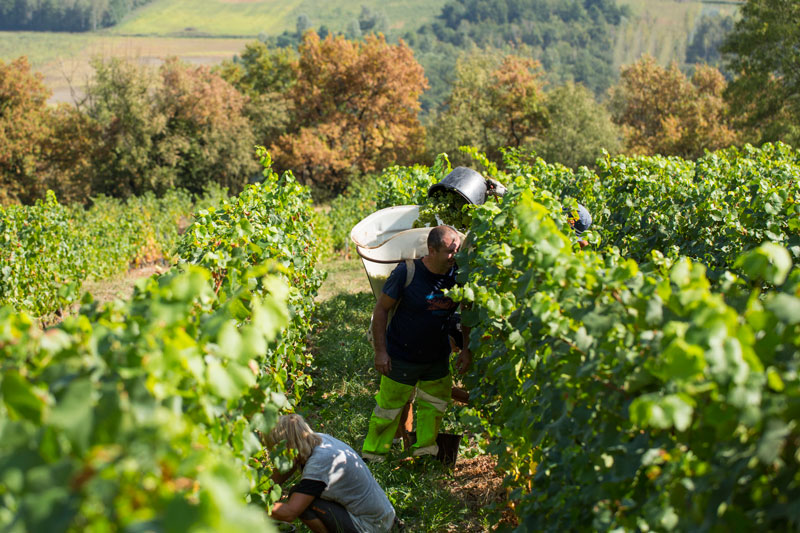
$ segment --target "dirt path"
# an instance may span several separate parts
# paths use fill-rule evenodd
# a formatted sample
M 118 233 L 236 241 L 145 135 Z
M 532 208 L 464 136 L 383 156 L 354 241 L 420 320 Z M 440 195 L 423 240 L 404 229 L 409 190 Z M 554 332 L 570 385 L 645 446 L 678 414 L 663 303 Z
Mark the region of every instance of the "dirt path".
M 149 265 L 132 269 L 116 277 L 104 280 L 86 282 L 82 288 L 82 292 L 89 292 L 99 302 L 105 302 L 110 301 L 116 298 L 125 299 L 129 299 L 133 292 L 135 282 L 140 279 L 149 277 L 154 274 L 166 271 L 169 267 L 156 265 Z

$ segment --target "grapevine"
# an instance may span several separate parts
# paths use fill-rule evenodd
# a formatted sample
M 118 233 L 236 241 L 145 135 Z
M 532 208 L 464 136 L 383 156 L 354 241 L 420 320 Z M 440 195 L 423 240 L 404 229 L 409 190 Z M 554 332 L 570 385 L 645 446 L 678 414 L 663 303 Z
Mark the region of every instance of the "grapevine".
M 275 464 L 265 455 L 257 434 L 268 431 L 281 410 L 289 409 L 309 383 L 302 371 L 306 364 L 305 333 L 321 275 L 316 271 L 310 194 L 289 175 L 278 176 L 269 169 L 269 157 L 261 151 L 265 180 L 218 207 L 201 211 L 179 244 L 180 262 L 164 275 L 139 282 L 131 299 L 101 305 L 90 302 L 54 327 L 43 332 L 24 311 L 0 307 L 0 483 L 0 525 L 7 531 L 197 530 L 254 532 L 271 530 L 264 509 L 280 497 L 280 488 L 269 480 Z

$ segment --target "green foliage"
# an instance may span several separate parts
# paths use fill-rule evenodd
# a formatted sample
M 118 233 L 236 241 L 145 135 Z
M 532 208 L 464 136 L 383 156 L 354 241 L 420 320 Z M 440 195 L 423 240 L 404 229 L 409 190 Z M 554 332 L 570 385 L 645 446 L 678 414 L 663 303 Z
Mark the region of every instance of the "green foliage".
M 720 49 L 728 35 L 732 31 L 734 24 L 734 17 L 724 13 L 715 13 L 711 15 L 704 15 L 695 26 L 691 40 L 686 50 L 685 63 L 690 64 L 706 64 L 718 68 L 722 68 L 722 54 Z
M 377 200 L 381 179 L 374 175 L 369 175 L 364 178 L 351 182 L 346 191 L 332 200 L 331 200 L 326 218 L 329 222 L 332 241 L 332 247 L 334 251 L 346 250 L 349 246 L 350 240 L 350 232 L 357 223 L 377 209 Z M 384 175 L 388 172 L 384 170 Z
M 787 145 L 768 145 L 758 149 L 747 146 L 740 151 L 734 148 L 711 153 L 693 162 L 659 156 L 634 158 L 620 157 L 599 159 L 597 174 L 582 172 L 577 174 L 538 162 L 532 166 L 521 165 L 516 172 L 532 173 L 539 178 L 539 186 L 556 194 L 574 197 L 589 208 L 595 221 L 591 229 L 603 244 L 617 247 L 622 255 L 640 262 L 649 261 L 652 249 L 671 256 L 683 255 L 703 263 L 710 269 L 708 275 L 715 278 L 727 269 L 732 269 L 738 256 L 768 240 L 786 247 L 792 252 L 794 262 L 800 260 L 800 229 L 793 220 L 797 217 L 800 194 L 796 178 L 800 175 L 800 156 Z
M 122 201 L 104 197 L 95 198 L 92 208 L 60 205 L 52 192 L 31 206 L 11 206 L 0 211 L 0 302 L 40 317 L 56 312 L 77 300 L 82 283 L 88 279 L 103 279 L 124 271 L 132 264 L 137 265 L 169 257 L 178 237 L 178 221 L 191 212 L 191 200 L 184 191 L 176 190 L 159 199 L 151 194 Z
M 281 495 L 269 478 L 275 468 L 257 437 L 270 429 L 280 410 L 291 406 L 309 382 L 301 370 L 307 364 L 304 343 L 309 314 L 320 278 L 315 269 L 309 194 L 288 175 L 280 177 L 266 169 L 264 184 L 252 186 L 217 210 L 201 212 L 181 243 L 182 262 L 167 274 L 140 282 L 131 300 L 100 306 L 90 303 L 56 327 L 41 333 L 26 315 L 0 307 L 4 327 L 0 333 L 0 449 L 0 524 L 10 531 L 158 530 L 171 531 L 271 531 L 264 510 Z
M 621 148 L 621 133 L 613 122 L 607 109 L 596 101 L 591 92 L 583 86 L 570 83 L 549 90 L 545 95 L 545 106 L 549 120 L 549 126 L 531 146 L 541 158 L 552 163 L 559 163 L 572 168 L 585 165 L 590 167 L 605 151 L 612 154 L 618 153 Z
M 504 55 L 494 52 L 484 52 L 474 50 L 469 55 L 465 54 L 460 57 L 455 70 L 456 80 L 445 102 L 445 109 L 433 118 L 428 137 L 429 150 L 433 153 L 446 152 L 452 155 L 457 166 L 464 164 L 467 156 L 459 156 L 457 148 L 466 145 L 473 146 L 486 153 L 492 159 L 499 160 L 501 148 L 507 146 L 519 147 L 528 146 L 539 136 L 549 123 L 543 103 L 542 84 L 542 72 L 539 63 L 521 55 Z
M 196 213 L 194 221 L 181 238 L 176 251 L 182 261 L 203 266 L 211 272 L 215 292 L 231 292 L 260 269 L 267 257 L 280 265 L 291 288 L 286 300 L 293 312 L 292 327 L 284 335 L 280 355 L 293 373 L 300 372 L 308 362 L 302 349 L 310 323 L 314 296 L 324 277 L 316 270 L 318 238 L 315 234 L 314 217 L 310 193 L 288 173 L 279 176 L 271 170 L 271 160 L 268 153 L 261 146 L 257 151 L 264 169 L 264 181 L 256 186 L 249 186 L 237 197 L 217 207 Z M 300 379 L 296 384 L 295 397 L 299 398 L 306 380 Z
M 394 166 L 385 169 L 378 178 L 378 190 L 376 199 L 377 209 L 381 209 L 398 205 L 413 205 L 422 204 L 427 196 L 428 188 L 443 179 L 452 169 L 446 154 L 439 154 L 431 168 L 422 165 L 415 165 L 410 167 Z
M 618 7 L 614 0 L 563 2 L 552 0 L 493 1 L 451 0 L 444 5 L 440 14 L 434 22 L 424 25 L 415 33 L 408 33 L 404 37 L 409 44 L 421 53 L 420 60 L 426 70 L 435 94 L 444 95 L 445 91 L 440 87 L 450 85 L 457 56 L 472 47 L 506 50 L 510 46 L 517 47 L 526 46 L 530 57 L 541 62 L 551 81 L 560 82 L 571 80 L 583 84 L 596 93 L 601 93 L 611 85 L 616 76 L 612 67 L 612 36 L 628 11 Z M 425 110 L 437 109 L 441 104 L 442 100 L 425 100 Z
M 726 94 L 733 108 L 744 120 L 745 124 L 760 132 L 762 142 L 780 140 L 797 145 L 800 141 L 800 78 L 800 71 L 797 66 L 800 62 L 800 5 L 792 0 L 748 0 L 741 9 L 741 16 L 728 36 L 721 50 L 728 56 L 727 69 L 738 74 Z
M 274 48 L 258 40 L 245 46 L 245 51 L 231 61 L 227 60 L 216 70 L 222 78 L 248 97 L 244 108 L 254 130 L 257 142 L 265 144 L 286 131 L 289 126 L 292 103 L 286 92 L 295 83 L 297 76 L 292 64 L 296 59 L 296 54 L 293 48 Z
M 599 180 L 542 162 L 515 166 L 512 156 L 504 182 L 511 189 L 499 205 L 487 204 L 473 209 L 471 230 L 460 263 L 466 264 L 465 285 L 452 293 L 472 306 L 462 317 L 469 326 L 476 365 L 471 375 L 472 394 L 490 433 L 520 518 L 519 531 L 608 530 L 795 530 L 800 516 L 790 503 L 800 496 L 797 417 L 800 386 L 795 369 L 798 363 L 798 270 L 792 266 L 798 232 L 793 223 L 798 154 L 784 145 L 759 149 L 721 151 L 693 163 L 661 158 L 616 158 L 601 166 Z M 590 239 L 597 244 L 597 234 L 627 241 L 625 247 L 580 251 L 563 218 L 556 194 L 572 195 L 590 207 L 600 227 Z M 700 262 L 659 252 L 671 245 L 712 265 L 737 267 L 750 281 L 731 273 L 716 272 L 714 284 Z M 658 226 L 647 223 L 653 217 L 668 235 L 655 241 L 646 239 Z M 709 231 L 717 238 L 702 242 Z M 692 236 L 698 249 L 684 241 Z
M 236 192 L 241 189 L 257 166 L 252 156 L 253 137 L 249 122 L 243 113 L 244 97 L 225 81 L 204 67 L 190 67 L 173 58 L 164 63 L 156 72 L 130 62 L 115 60 L 107 62 L 95 61 L 96 76 L 88 88 L 85 112 L 97 124 L 96 151 L 92 164 L 92 192 L 124 197 L 151 191 L 162 193 L 171 187 L 181 187 L 198 194 L 211 182 L 216 182 Z

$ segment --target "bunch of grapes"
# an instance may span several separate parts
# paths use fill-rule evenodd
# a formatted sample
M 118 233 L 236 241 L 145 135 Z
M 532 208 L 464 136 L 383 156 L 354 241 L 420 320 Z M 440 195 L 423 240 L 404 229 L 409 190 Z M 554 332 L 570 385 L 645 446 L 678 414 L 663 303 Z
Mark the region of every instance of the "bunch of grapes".
M 468 230 L 471 224 L 471 211 L 474 206 L 466 201 L 462 196 L 452 192 L 439 193 L 427 198 L 420 208 L 420 214 L 415 224 L 415 227 L 433 226 L 444 224 L 452 226 L 458 230 L 464 232 Z

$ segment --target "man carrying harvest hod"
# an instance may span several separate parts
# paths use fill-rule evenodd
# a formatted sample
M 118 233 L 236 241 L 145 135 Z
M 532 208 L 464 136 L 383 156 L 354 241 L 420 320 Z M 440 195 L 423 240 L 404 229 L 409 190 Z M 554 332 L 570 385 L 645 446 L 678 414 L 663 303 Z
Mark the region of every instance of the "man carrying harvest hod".
M 369 429 L 363 446 L 362 455 L 367 460 L 383 460 L 389 451 L 405 404 L 417 387 L 417 440 L 412 449 L 412 456 L 435 455 L 439 452 L 436 440 L 442 419 L 451 395 L 451 379 L 449 367 L 450 342 L 448 336 L 449 319 L 459 305 L 443 295 L 444 291 L 455 286 L 456 267 L 454 257 L 461 245 L 460 234 L 450 226 L 437 226 L 430 231 L 427 242 L 428 255 L 414 261 L 414 273 L 410 283 L 405 287 L 407 271 L 406 263 L 400 263 L 387 279 L 373 313 L 373 328 L 376 370 L 382 375 L 379 392 L 376 396 L 377 405 L 370 418 Z M 472 356 L 466 342 L 457 359 L 456 368 L 463 374 L 471 363 Z M 395 312 L 387 331 L 388 316 L 393 308 Z M 468 331 L 464 331 L 464 338 L 468 338 Z

